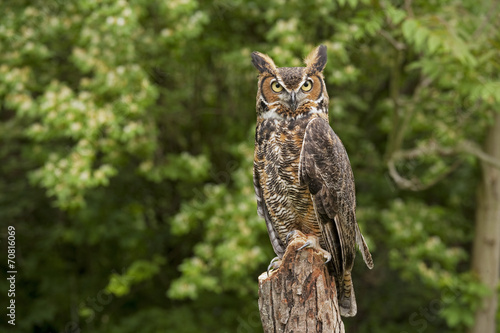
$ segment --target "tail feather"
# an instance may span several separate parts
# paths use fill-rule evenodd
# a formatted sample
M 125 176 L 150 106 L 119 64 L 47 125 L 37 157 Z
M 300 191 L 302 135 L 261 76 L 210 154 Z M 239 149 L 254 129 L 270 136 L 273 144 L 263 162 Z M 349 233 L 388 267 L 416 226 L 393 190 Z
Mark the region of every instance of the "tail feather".
M 339 300 L 339 304 L 341 315 L 345 317 L 352 317 L 356 315 L 357 311 L 357 307 L 354 290 L 353 286 L 350 272 L 344 274 L 343 285 L 340 289 L 341 294 Z
M 372 257 L 368 247 L 360 230 L 359 231 L 359 226 L 357 226 L 356 235 L 356 242 L 359 248 L 365 263 L 369 269 L 372 269 L 374 265 Z

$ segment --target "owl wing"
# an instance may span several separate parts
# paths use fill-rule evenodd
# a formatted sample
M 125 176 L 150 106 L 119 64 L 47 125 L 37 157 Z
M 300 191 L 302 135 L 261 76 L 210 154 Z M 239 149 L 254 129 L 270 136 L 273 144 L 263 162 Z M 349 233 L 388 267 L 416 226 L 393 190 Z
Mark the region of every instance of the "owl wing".
M 285 247 L 283 243 L 279 237 L 279 235 L 273 224 L 270 216 L 265 202 L 263 198 L 262 189 L 260 183 L 259 174 L 257 165 L 258 161 L 254 160 L 254 166 L 253 179 L 254 187 L 257 203 L 257 211 L 259 216 L 265 219 L 266 224 L 271 243 L 274 251 L 279 258 L 283 258 L 282 257 L 285 251 Z
M 347 153 L 341 141 L 328 124 L 327 120 L 320 118 L 315 118 L 308 123 L 305 132 L 299 166 L 299 178 L 301 184 L 307 184 L 312 198 L 322 234 L 323 241 L 334 258 L 332 264 L 337 276 L 342 276 L 347 269 L 349 273 L 353 265 L 355 254 L 355 243 L 359 246 L 365 262 L 369 268 L 373 267 L 373 262 L 367 246 L 357 224 L 355 216 L 355 191 L 353 174 Z

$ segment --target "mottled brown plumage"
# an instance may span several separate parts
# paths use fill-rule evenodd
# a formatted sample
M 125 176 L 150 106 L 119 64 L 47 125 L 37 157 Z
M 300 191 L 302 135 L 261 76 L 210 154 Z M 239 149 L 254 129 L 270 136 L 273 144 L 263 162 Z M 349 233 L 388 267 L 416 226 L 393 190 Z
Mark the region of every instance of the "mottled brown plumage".
M 269 56 L 256 52 L 252 53 L 252 63 L 260 71 L 257 98 L 257 124 L 255 142 L 254 169 L 254 183 L 258 206 L 258 213 L 265 219 L 273 249 L 279 258 L 283 256 L 286 246 L 286 237 L 291 231 L 298 230 L 318 237 L 320 246 L 332 255 L 332 260 L 328 264 L 329 269 L 337 281 L 339 300 L 342 316 L 352 316 L 356 315 L 356 303 L 351 280 L 351 273 L 355 256 L 355 245 L 358 244 L 365 262 L 369 268 L 373 267 L 372 258 L 357 224 L 355 214 L 356 205 L 354 179 L 348 156 L 342 143 L 328 124 L 328 104 L 329 100 L 322 74 L 327 58 L 325 46 L 319 46 L 305 59 L 306 67 L 277 67 Z

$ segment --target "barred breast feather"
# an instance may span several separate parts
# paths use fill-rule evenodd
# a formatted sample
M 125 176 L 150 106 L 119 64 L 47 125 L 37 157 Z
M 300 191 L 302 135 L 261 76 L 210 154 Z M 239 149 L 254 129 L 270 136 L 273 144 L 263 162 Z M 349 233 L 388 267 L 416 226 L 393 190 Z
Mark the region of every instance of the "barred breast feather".
M 254 164 L 254 185 L 257 198 L 259 216 L 264 217 L 275 253 L 280 257 L 284 254 L 286 234 L 294 230 L 300 230 L 306 233 L 320 235 L 318 223 L 307 185 L 300 183 L 298 175 L 302 142 L 307 124 L 307 118 L 290 121 L 286 121 L 274 119 L 263 119 L 258 122 L 256 133 Z

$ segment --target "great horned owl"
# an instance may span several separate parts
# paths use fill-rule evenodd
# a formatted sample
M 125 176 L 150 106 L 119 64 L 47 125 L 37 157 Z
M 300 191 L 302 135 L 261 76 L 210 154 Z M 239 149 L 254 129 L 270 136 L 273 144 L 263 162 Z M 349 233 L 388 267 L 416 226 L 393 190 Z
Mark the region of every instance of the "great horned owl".
M 342 316 L 355 316 L 357 309 L 351 278 L 351 272 L 355 257 L 355 247 L 357 243 L 368 268 L 373 268 L 372 258 L 355 218 L 355 189 L 353 175 L 348 156 L 342 142 L 329 125 L 328 118 L 328 107 L 329 99 L 322 73 L 327 61 L 326 46 L 320 45 L 305 58 L 306 67 L 277 67 L 269 56 L 256 52 L 252 52 L 252 63 L 259 71 L 256 111 L 257 115 L 254 162 L 254 185 L 257 199 L 259 215 L 265 219 L 270 239 L 276 254 L 280 260 L 285 252 L 287 235 L 295 230 L 318 237 L 321 248 L 331 254 L 332 260 L 328 262 L 329 271 L 336 279 L 341 312 Z

